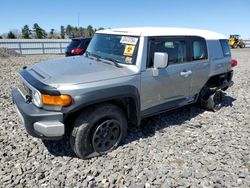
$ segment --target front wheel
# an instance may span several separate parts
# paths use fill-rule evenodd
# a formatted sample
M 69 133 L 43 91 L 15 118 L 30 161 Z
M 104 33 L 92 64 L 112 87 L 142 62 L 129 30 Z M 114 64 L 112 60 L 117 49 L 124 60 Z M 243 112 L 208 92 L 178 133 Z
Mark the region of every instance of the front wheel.
M 74 127 L 71 134 L 70 140 L 71 146 L 73 150 L 77 156 L 83 159 L 89 158 L 103 154 L 108 152 L 116 148 L 125 138 L 127 130 L 127 120 L 124 113 L 118 106 L 111 104 L 102 104 L 91 107 L 87 109 L 78 116 L 75 122 Z
M 235 48 L 239 47 L 238 46 L 237 42 L 236 44 L 235 42 L 232 47 Z

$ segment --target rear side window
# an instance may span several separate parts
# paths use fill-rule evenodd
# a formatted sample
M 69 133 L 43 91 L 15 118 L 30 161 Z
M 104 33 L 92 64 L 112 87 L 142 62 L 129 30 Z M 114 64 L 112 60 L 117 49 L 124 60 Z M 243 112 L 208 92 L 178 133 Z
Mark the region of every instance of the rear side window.
M 230 56 L 231 54 L 230 49 L 228 43 L 228 41 L 226 40 L 220 40 L 221 45 L 224 56 Z
M 154 37 L 149 40 L 149 53 L 150 51 L 148 58 L 148 67 L 152 67 L 153 66 L 154 54 L 156 52 L 164 52 L 168 53 L 168 57 L 169 65 L 174 64 L 182 63 L 187 61 L 187 45 L 185 39 L 178 39 L 158 37 Z
M 73 49 L 73 48 L 77 48 L 80 44 L 82 42 L 79 40 L 75 40 L 73 39 L 69 45 L 68 48 Z
M 192 59 L 193 61 L 197 60 L 201 60 L 208 59 L 207 47 L 206 44 L 205 40 L 204 40 L 197 38 L 198 39 L 194 39 L 192 42 Z

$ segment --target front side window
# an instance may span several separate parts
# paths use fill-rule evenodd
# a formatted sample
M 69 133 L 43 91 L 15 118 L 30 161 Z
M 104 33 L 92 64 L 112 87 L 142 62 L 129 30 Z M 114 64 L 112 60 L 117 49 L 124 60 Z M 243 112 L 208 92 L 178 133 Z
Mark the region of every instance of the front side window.
M 125 36 L 121 35 L 105 34 L 95 34 L 90 43 L 86 51 L 86 53 L 88 53 L 101 58 L 106 59 L 110 59 L 117 62 L 125 64 L 135 64 L 136 61 L 137 51 L 139 43 L 139 37 L 135 36 Z
M 152 67 L 153 65 L 154 57 L 154 53 L 157 52 L 163 52 L 168 53 L 168 59 L 169 65 L 174 64 L 182 63 L 187 61 L 187 54 L 186 41 L 183 39 L 164 38 L 160 37 L 158 38 L 157 37 L 149 39 L 149 46 L 148 67 Z
M 204 40 L 196 39 L 198 40 L 193 40 L 192 45 L 193 48 L 192 53 L 192 60 L 201 60 L 208 59 L 207 50 L 206 42 Z
M 230 56 L 231 54 L 230 49 L 228 43 L 228 41 L 226 40 L 220 40 L 221 45 L 223 52 L 224 56 Z

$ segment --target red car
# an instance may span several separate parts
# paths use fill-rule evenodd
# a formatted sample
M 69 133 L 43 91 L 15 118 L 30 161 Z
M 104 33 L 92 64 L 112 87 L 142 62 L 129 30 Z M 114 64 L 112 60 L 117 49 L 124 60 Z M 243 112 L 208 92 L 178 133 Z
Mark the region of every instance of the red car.
M 69 45 L 67 47 L 65 51 L 65 56 L 71 56 L 80 55 L 84 54 L 84 53 L 88 46 L 90 42 L 91 38 L 73 38 Z

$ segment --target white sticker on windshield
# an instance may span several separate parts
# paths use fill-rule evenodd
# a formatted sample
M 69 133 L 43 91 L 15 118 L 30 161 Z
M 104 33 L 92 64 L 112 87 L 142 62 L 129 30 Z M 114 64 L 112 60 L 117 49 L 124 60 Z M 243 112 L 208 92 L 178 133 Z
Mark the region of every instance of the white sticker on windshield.
M 120 43 L 127 44 L 136 45 L 136 44 L 138 40 L 138 38 L 127 36 L 122 36 L 120 42 Z

